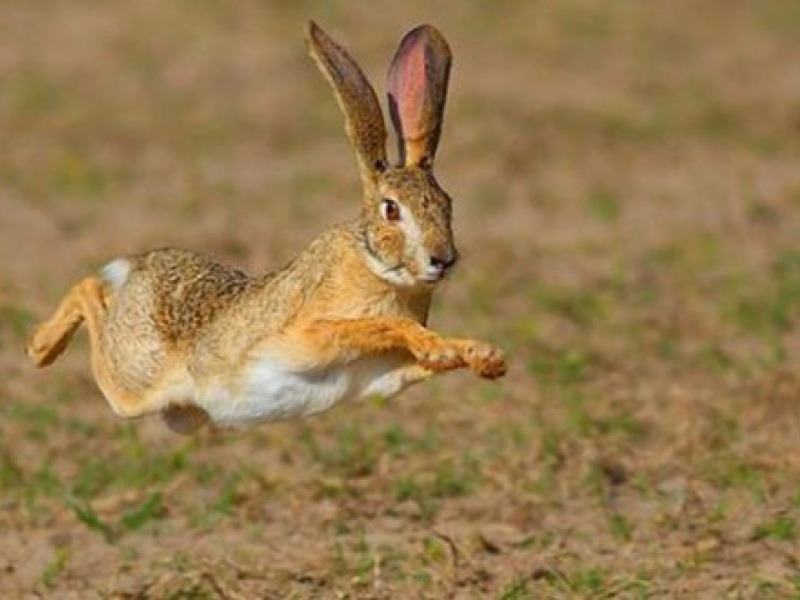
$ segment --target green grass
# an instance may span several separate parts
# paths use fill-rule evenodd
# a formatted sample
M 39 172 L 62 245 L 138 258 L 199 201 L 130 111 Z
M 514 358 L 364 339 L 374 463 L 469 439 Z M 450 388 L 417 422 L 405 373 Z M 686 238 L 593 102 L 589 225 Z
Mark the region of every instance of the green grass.
M 150 495 L 144 502 L 127 510 L 122 516 L 119 523 L 127 530 L 136 530 L 140 528 L 150 521 L 158 518 L 164 513 L 165 509 L 161 493 L 155 492 Z
M 15 341 L 23 340 L 29 333 L 35 321 L 33 314 L 25 307 L 12 304 L 0 303 L 0 332 L 5 330 L 11 333 Z
M 67 567 L 70 557 L 70 551 L 66 548 L 57 548 L 52 559 L 48 564 L 41 576 L 42 581 L 47 589 L 51 589 L 56 587 L 58 579 Z
M 187 464 L 186 460 L 188 448 L 163 453 L 153 452 L 142 444 L 132 428 L 126 428 L 123 433 L 119 450 L 110 456 L 88 460 L 75 478 L 70 492 L 79 497 L 91 498 L 109 489 L 126 489 L 168 482 L 180 473 L 185 471 Z
M 598 220 L 607 223 L 612 223 L 620 217 L 621 212 L 620 199 L 614 194 L 605 190 L 598 190 L 591 193 L 587 200 L 587 208 L 590 214 Z
M 791 541 L 795 539 L 796 533 L 796 524 L 795 519 L 789 516 L 779 516 L 771 520 L 766 521 L 758 525 L 753 532 L 753 538 L 756 540 L 771 539 L 779 541 Z

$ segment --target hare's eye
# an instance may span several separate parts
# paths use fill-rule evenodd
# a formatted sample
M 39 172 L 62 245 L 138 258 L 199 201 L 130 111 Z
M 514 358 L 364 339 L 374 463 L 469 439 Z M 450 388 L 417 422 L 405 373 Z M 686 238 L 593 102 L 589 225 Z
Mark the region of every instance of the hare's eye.
M 394 201 L 390 199 L 383 199 L 381 206 L 381 211 L 384 218 L 388 221 L 399 221 L 401 217 L 401 213 L 399 205 Z

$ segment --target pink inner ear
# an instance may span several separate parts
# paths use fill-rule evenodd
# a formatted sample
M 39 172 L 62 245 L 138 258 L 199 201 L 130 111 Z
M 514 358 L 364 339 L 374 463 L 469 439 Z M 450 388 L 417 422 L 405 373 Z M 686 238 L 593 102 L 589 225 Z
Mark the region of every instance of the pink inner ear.
M 394 96 L 401 124 L 403 138 L 407 140 L 419 140 L 427 133 L 424 129 L 424 122 L 422 118 L 425 102 L 427 79 L 426 75 L 425 44 L 418 41 L 403 51 L 391 72 L 389 82 L 390 93 Z

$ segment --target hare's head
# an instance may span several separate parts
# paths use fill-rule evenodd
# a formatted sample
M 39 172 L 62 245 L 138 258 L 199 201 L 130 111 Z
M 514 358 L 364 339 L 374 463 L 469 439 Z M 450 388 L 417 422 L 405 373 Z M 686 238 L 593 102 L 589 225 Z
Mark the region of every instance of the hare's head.
M 433 174 L 434 158 L 440 135 L 452 54 L 443 36 L 432 26 L 424 25 L 411 30 L 402 40 L 389 67 L 388 80 L 389 109 L 399 144 L 399 155 L 397 165 L 388 164 L 386 149 L 386 127 L 375 92 L 361 70 L 348 53 L 311 21 L 307 34 L 311 54 L 332 86 L 345 116 L 346 131 L 356 151 L 364 193 L 361 223 L 363 249 L 366 262 L 377 275 L 396 285 L 409 286 L 434 283 L 440 280 L 457 259 L 451 226 L 451 198 L 438 184 Z

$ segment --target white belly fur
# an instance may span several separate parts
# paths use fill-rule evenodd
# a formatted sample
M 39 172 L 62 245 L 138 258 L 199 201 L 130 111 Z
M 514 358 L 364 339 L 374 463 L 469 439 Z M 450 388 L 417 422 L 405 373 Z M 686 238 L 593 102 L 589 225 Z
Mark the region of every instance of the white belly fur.
M 411 384 L 404 375 L 404 367 L 408 365 L 408 358 L 394 355 L 360 358 L 345 364 L 339 364 L 311 371 L 294 370 L 271 357 L 261 358 L 250 366 L 236 386 L 211 385 L 197 395 L 196 404 L 207 411 L 212 421 L 219 426 L 244 426 L 265 421 L 275 421 L 307 416 L 327 410 L 341 400 L 362 398 L 372 395 L 392 396 Z

